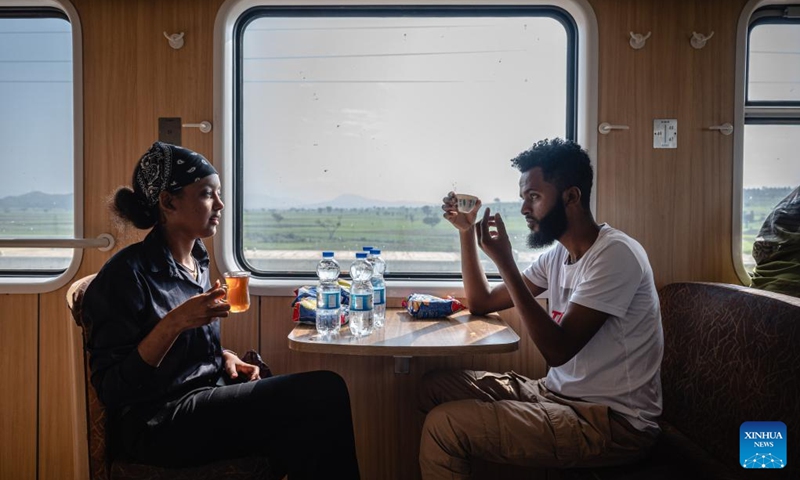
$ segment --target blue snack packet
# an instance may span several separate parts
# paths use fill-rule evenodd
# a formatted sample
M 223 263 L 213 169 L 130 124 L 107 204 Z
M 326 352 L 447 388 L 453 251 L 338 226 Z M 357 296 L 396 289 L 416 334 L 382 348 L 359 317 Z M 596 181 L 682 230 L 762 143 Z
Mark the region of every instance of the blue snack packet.
M 458 300 L 450 296 L 445 299 L 431 295 L 414 293 L 410 295 L 402 304 L 413 317 L 426 319 L 429 318 L 441 318 L 465 309 L 465 306 Z
M 296 323 L 316 325 L 316 306 L 317 286 L 300 286 L 295 292 L 295 298 L 292 303 L 292 321 Z M 350 298 L 349 293 L 350 281 L 340 279 L 338 282 L 340 286 L 342 310 L 342 317 L 341 324 L 344 325 L 348 323 L 348 316 L 349 302 Z

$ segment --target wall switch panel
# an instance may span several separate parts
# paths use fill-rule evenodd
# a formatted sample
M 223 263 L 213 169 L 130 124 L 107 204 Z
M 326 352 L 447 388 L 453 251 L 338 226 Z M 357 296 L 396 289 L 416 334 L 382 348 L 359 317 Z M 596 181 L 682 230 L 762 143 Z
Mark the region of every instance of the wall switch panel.
M 677 119 L 654 119 L 653 130 L 653 148 L 657 149 L 666 148 L 677 149 Z
M 158 137 L 159 141 L 176 145 L 181 145 L 181 133 L 182 125 L 180 117 L 160 117 L 158 120 Z

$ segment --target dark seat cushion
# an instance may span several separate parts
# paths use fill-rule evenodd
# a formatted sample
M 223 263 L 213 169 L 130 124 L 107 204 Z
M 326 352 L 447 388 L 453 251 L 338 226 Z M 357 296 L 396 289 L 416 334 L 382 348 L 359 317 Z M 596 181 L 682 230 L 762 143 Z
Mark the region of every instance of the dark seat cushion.
M 729 284 L 691 282 L 670 284 L 659 291 L 665 340 L 665 349 L 661 372 L 663 396 L 662 435 L 649 458 L 632 465 L 591 469 L 575 469 L 564 473 L 567 479 L 617 480 L 701 478 L 719 480 L 756 478 L 760 480 L 800 478 L 800 442 L 794 439 L 792 432 L 800 433 L 800 336 L 800 298 Z M 783 421 L 787 427 L 787 465 L 784 469 L 766 470 L 747 470 L 739 466 L 739 427 L 745 421 Z
M 754 479 L 761 480 L 796 478 L 786 470 L 756 471 L 743 469 L 737 465 L 727 465 L 712 457 L 704 448 L 687 437 L 668 423 L 661 421 L 662 434 L 648 457 L 634 464 L 600 468 L 574 469 L 565 472 L 564 480 L 689 480 L 693 479 L 714 480 L 743 480 Z
M 800 434 L 800 356 L 800 298 L 735 285 L 708 283 L 674 283 L 661 288 L 660 295 L 665 341 L 665 351 L 662 365 L 663 419 L 726 466 L 739 468 L 739 430 L 742 423 L 748 421 L 780 421 L 786 424 L 789 435 Z M 788 439 L 787 466 L 778 473 L 759 471 L 760 478 L 775 475 L 780 478 L 800 475 L 800 441 Z

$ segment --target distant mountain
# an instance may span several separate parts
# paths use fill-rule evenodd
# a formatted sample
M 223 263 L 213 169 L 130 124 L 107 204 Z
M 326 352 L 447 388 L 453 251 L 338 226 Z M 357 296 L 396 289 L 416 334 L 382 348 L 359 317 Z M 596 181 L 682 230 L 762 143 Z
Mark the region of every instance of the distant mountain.
M 268 209 L 287 209 L 291 208 L 312 209 L 328 207 L 345 209 L 360 208 L 383 207 L 417 207 L 425 205 L 427 203 L 411 201 L 385 201 L 366 198 L 358 195 L 348 194 L 343 194 L 327 202 L 305 203 L 300 200 L 294 198 L 274 197 L 266 195 L 257 194 L 245 195 L 245 206 L 247 210 Z
M 45 209 L 64 209 L 71 210 L 73 207 L 73 194 L 49 194 L 37 191 L 33 191 L 22 195 L 0 198 L 0 209 L 5 208 L 22 208 Z
M 298 205 L 299 208 L 315 209 L 321 207 L 327 207 L 348 209 L 357 208 L 386 207 L 417 207 L 429 204 L 428 203 L 413 201 L 385 201 L 367 198 L 358 195 L 350 194 L 343 194 L 327 202 L 320 202 L 312 204 Z

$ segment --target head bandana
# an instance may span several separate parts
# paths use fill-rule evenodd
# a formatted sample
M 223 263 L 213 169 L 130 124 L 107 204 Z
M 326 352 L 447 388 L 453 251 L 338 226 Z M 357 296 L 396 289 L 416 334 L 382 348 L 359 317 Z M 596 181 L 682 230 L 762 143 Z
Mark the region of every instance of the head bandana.
M 152 146 L 140 159 L 135 169 L 134 175 L 135 181 L 134 190 L 136 194 L 144 198 L 147 205 L 151 207 L 157 204 L 161 192 L 165 190 L 172 193 L 211 174 L 217 174 L 215 168 L 201 155 L 185 148 L 161 142 L 155 142 Z

